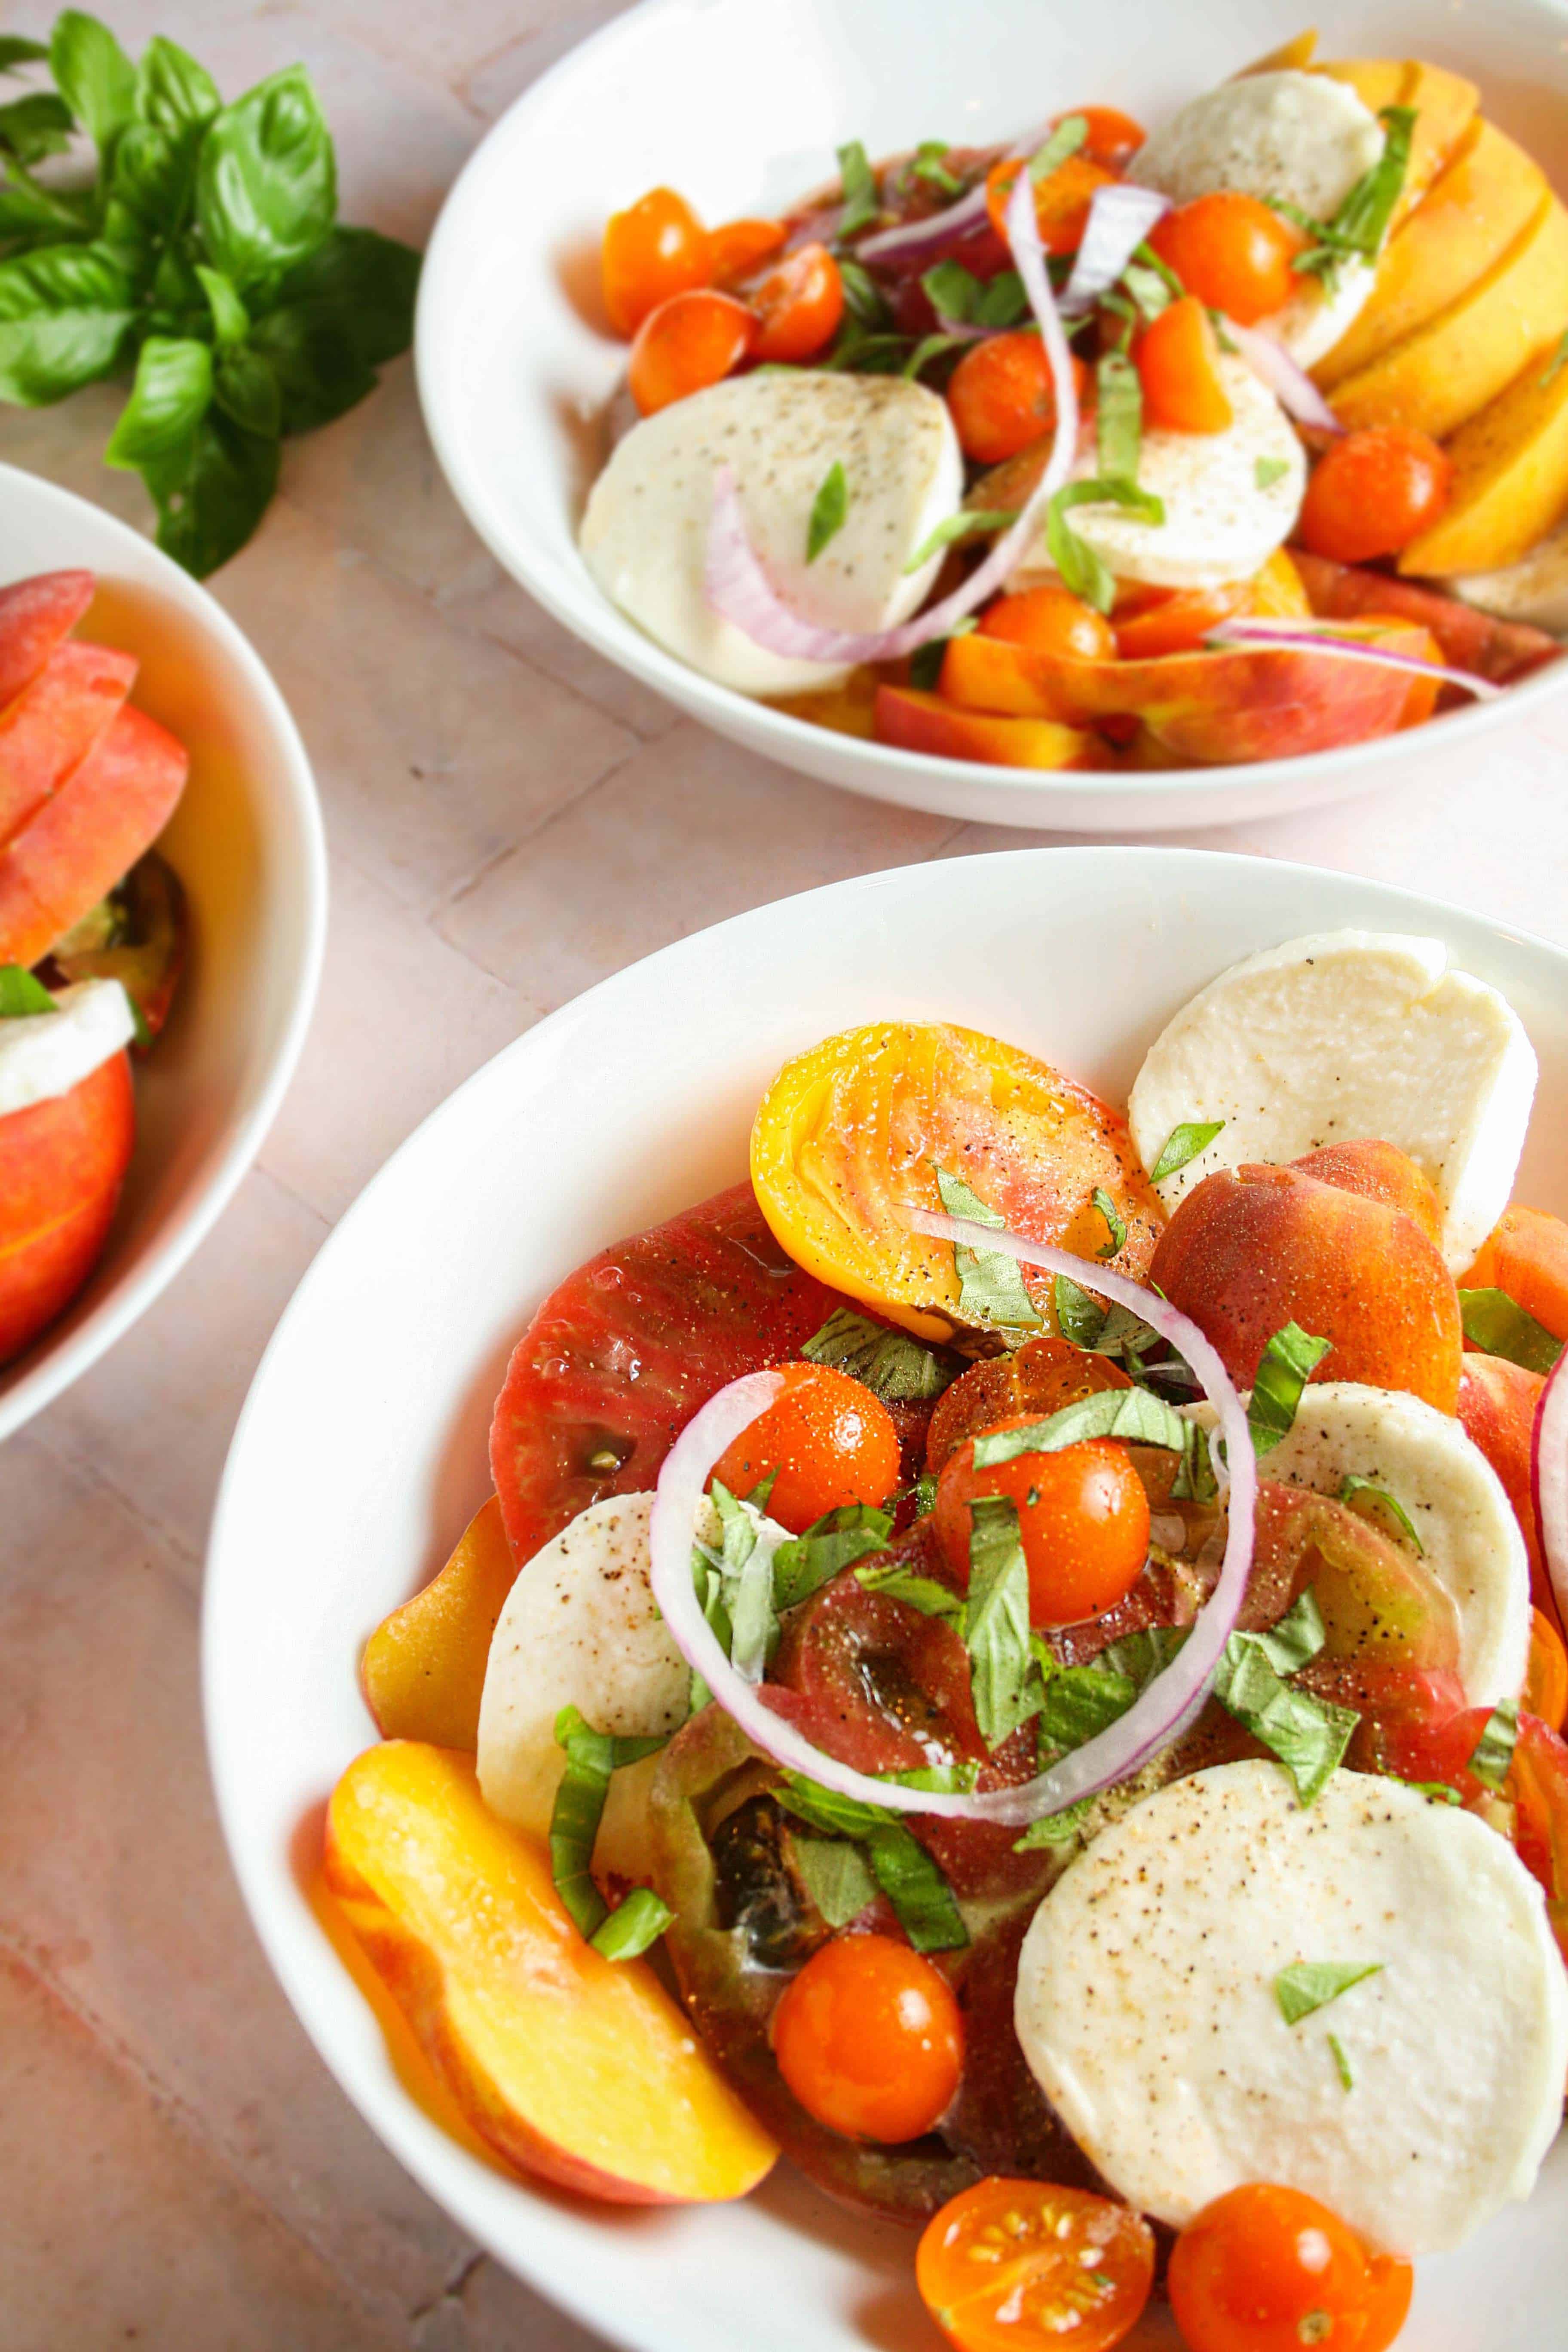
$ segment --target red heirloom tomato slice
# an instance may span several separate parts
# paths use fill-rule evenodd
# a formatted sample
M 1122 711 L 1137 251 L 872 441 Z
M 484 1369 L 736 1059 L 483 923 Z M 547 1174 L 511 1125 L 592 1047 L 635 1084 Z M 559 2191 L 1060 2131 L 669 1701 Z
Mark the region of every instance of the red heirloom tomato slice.
M 671 1444 L 703 1402 L 741 1375 L 789 1360 L 845 1299 L 794 1265 L 773 1238 L 746 1183 L 604 1251 L 568 1277 L 541 1307 L 512 1355 L 491 1423 L 490 1460 L 509 1540 L 520 1566 L 587 1506 L 604 1496 L 650 1489 Z

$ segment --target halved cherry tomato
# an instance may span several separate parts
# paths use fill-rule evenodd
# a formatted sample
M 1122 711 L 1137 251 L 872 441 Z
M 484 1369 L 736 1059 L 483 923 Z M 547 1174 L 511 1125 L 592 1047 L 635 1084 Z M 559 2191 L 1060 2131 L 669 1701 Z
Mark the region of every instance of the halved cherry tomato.
M 1300 521 L 1300 538 L 1310 552 L 1352 565 L 1397 552 L 1436 520 L 1449 501 L 1453 467 L 1447 452 L 1426 434 L 1405 426 L 1381 426 L 1348 434 L 1321 457 L 1309 481 Z
M 1016 1506 L 1029 1580 L 1030 1622 L 1037 1627 L 1066 1625 L 1100 1614 L 1122 1600 L 1136 1581 L 1148 1558 L 1151 1517 L 1147 1494 L 1125 1447 L 1107 1440 L 1090 1440 L 1050 1453 L 1027 1453 L 981 1469 L 974 1465 L 975 1438 L 969 1438 L 952 1454 L 941 1475 L 934 1510 L 936 1528 L 953 1574 L 968 1585 L 973 1502 L 984 1496 L 1005 1496 Z M 1000 1424 L 1000 1432 L 1029 1427 L 1033 1416 L 1025 1413 Z
M 1146 424 L 1196 433 L 1216 433 L 1228 429 L 1235 415 L 1220 373 L 1218 341 L 1204 303 L 1190 295 L 1173 303 L 1152 322 L 1139 339 L 1133 351 L 1143 394 Z
M 1088 127 L 1088 136 L 1082 152 L 1110 172 L 1119 173 L 1145 142 L 1147 134 L 1139 121 L 1116 109 L 1092 106 L 1069 110 L 1083 118 Z
M 628 363 L 628 385 L 640 414 L 645 416 L 724 379 L 754 352 L 757 328 L 756 317 L 743 303 L 715 290 L 695 290 L 676 295 L 649 314 L 637 331 Z
M 1186 292 L 1247 326 L 1284 308 L 1302 285 L 1291 264 L 1308 242 L 1301 233 L 1258 200 L 1235 190 L 1216 190 L 1168 213 L 1150 232 L 1148 243 L 1182 281 Z
M 1076 2352 L 1108 2352 L 1125 2338 L 1143 2311 L 1152 2283 L 1155 2252 L 1152 2231 L 1140 2215 L 1108 2199 L 1052 2182 L 991 2178 L 979 2182 L 942 2206 L 922 2233 L 916 2257 L 917 2284 L 927 2308 L 959 2352 L 1046 2352 L 1046 2347 L 1070 2345 Z
M 824 245 L 814 243 L 800 247 L 749 289 L 748 299 L 760 320 L 754 355 L 768 362 L 798 362 L 815 356 L 831 341 L 844 312 L 844 291 L 838 265 Z
M 1349 2226 L 1327 2207 L 1300 2190 L 1267 2183 L 1248 2183 L 1213 2201 L 1182 2231 L 1172 2256 L 1168 2282 L 1173 2311 L 1190 2352 L 1300 2352 L 1304 2345 L 1327 2352 L 1383 2352 L 1395 2339 L 1408 2310 L 1414 2275 L 1408 2263 L 1368 2253 Z
M 1551 1730 L 1561 1733 L 1568 1714 L 1568 1651 L 1555 1627 L 1539 1608 L 1532 1608 L 1531 1640 L 1524 1687 L 1521 1700 L 1521 1708 L 1545 1724 Z
M 1036 215 L 1042 245 L 1049 255 L 1068 255 L 1079 247 L 1097 189 L 1111 183 L 1115 176 L 1079 150 L 1035 185 Z M 992 223 L 1000 236 L 1006 238 L 1006 213 L 1017 176 L 1024 164 L 1021 159 L 1005 159 L 993 166 L 986 178 L 986 206 Z
M 962 448 L 973 462 L 990 467 L 1014 456 L 1055 426 L 1056 415 L 1055 388 L 1040 336 L 1022 331 L 997 334 L 975 344 L 960 361 L 949 383 L 947 399 Z M 1080 364 L 1075 361 L 1075 378 L 1081 385 Z
M 797 2100 L 817 2121 L 848 2137 L 895 2145 L 921 2136 L 942 2116 L 957 2089 L 963 2065 L 963 2030 L 957 2002 L 945 1979 L 930 1961 L 891 1936 L 842 1934 L 812 1956 L 787 1988 L 773 2017 L 773 2047 L 780 2071 Z
M 685 199 L 667 187 L 656 187 L 624 211 L 612 215 L 606 226 L 602 247 L 601 267 L 604 300 L 614 331 L 629 339 L 652 311 L 674 296 L 709 284 L 712 272 L 711 240 Z
M 759 218 L 743 217 L 720 226 L 710 233 L 712 283 L 726 289 L 770 261 L 784 247 L 787 233 L 784 223 Z
M 768 1506 L 770 1515 L 797 1534 L 830 1509 L 852 1504 L 881 1505 L 894 1490 L 899 1479 L 900 1448 L 897 1432 L 888 1410 L 866 1385 L 834 1367 L 798 1363 L 782 1367 L 783 1391 L 773 1403 L 731 1444 L 715 1465 L 714 1475 L 734 1493 L 744 1496 L 771 1473 L 777 1472 Z
M 1247 610 L 1250 602 L 1249 583 L 1241 583 L 1208 589 L 1173 591 L 1144 604 L 1142 608 L 1114 618 L 1112 626 L 1116 649 L 1124 659 L 1147 659 L 1192 651 L 1202 646 L 1210 632 L 1224 620 Z
M 1090 605 L 1058 586 L 1041 586 L 999 598 L 980 616 L 979 631 L 1037 652 L 1086 660 L 1113 658 L 1117 641 L 1107 620 Z

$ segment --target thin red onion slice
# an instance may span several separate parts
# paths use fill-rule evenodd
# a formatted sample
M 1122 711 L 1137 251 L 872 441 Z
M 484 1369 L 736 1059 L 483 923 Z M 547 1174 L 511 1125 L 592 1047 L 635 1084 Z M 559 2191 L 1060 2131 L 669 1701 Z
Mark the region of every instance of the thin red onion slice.
M 1070 471 L 1078 446 L 1079 413 L 1071 355 L 1049 283 L 1028 173 L 1020 172 L 1008 207 L 1007 223 L 1014 257 L 1040 327 L 1054 385 L 1057 416 L 1051 453 L 1037 486 L 1015 521 L 982 564 L 948 597 L 897 627 L 875 632 L 848 632 L 815 623 L 784 602 L 773 586 L 748 534 L 733 468 L 722 463 L 715 469 L 713 510 L 707 551 L 705 591 L 711 607 L 752 641 L 782 657 L 835 665 L 872 663 L 897 659 L 950 630 L 1001 587 L 1035 536 L 1040 516 Z
M 1346 430 L 1310 375 L 1277 338 L 1259 329 L 1244 327 L 1227 319 L 1226 331 L 1257 376 L 1273 392 L 1289 415 L 1300 423 L 1339 436 Z
M 1085 232 L 1069 278 L 1060 298 L 1060 307 L 1066 315 L 1086 310 L 1121 277 L 1138 246 L 1171 205 L 1171 199 L 1162 193 L 1123 181 L 1098 187 L 1092 199 Z
M 1533 1504 L 1542 1553 L 1561 1614 L 1568 1624 L 1568 1351 L 1565 1348 L 1546 1380 L 1537 1404 L 1531 1444 L 1531 1482 Z
M 658 1480 L 650 1522 L 650 1580 L 655 1599 L 679 1652 L 752 1742 L 777 1762 L 849 1799 L 916 1813 L 1020 1825 L 1056 1812 L 1128 1777 L 1182 1734 L 1200 1710 L 1243 1602 L 1253 1553 L 1257 1479 L 1250 1434 L 1241 1402 L 1215 1349 L 1194 1325 L 1159 1297 L 1074 1255 L 961 1221 L 916 1212 L 909 1220 L 916 1229 L 1047 1267 L 1131 1308 L 1184 1354 L 1215 1409 L 1228 1446 L 1232 1486 L 1226 1547 L 1217 1584 L 1179 1653 L 1116 1723 L 1024 1785 L 963 1794 L 917 1790 L 858 1773 L 814 1746 L 740 1675 L 707 1623 L 694 1590 L 690 1568 L 694 1525 L 716 1461 L 779 1393 L 777 1372 L 750 1374 L 720 1391 L 689 1423 L 667 1458 Z
M 965 341 L 983 340 L 1000 331 L 973 322 L 955 320 L 938 313 L 936 317 L 936 329 L 944 335 Z
M 1289 620 L 1237 618 L 1219 623 L 1209 632 L 1205 643 L 1214 647 L 1272 646 L 1292 650 L 1329 653 L 1337 656 L 1434 679 L 1456 687 L 1481 700 L 1496 698 L 1507 689 L 1479 675 L 1352 638 L 1311 630 Z
M 853 248 L 854 257 L 862 261 L 911 260 L 927 253 L 935 254 L 976 226 L 986 212 L 986 187 L 984 179 L 943 211 L 917 221 L 904 223 L 860 240 Z M 1035 153 L 1047 134 L 1047 126 L 1041 126 L 1007 150 L 1004 161 Z

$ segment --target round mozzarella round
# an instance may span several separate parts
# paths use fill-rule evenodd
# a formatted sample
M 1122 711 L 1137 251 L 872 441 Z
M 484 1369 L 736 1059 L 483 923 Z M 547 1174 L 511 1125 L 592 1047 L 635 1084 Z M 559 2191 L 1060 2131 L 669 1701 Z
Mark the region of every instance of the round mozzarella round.
M 1226 2190 L 1261 2179 L 1317 2196 L 1375 2246 L 1409 2257 L 1459 2245 L 1507 2200 L 1527 2197 L 1560 2122 L 1568 2050 L 1568 1983 L 1538 1886 L 1506 1842 L 1478 1819 L 1391 1780 L 1338 1772 L 1307 1810 L 1273 1762 L 1243 1761 L 1209 1769 L 1137 1805 L 1074 1862 L 1037 1910 L 1020 1953 L 1015 2021 L 1029 2068 L 1091 2160 L 1129 2203 L 1178 2228 Z M 1304 1963 L 1375 1972 L 1289 2025 L 1280 2006 L 1279 1977 Z
M 558 1711 L 573 1704 L 596 1730 L 627 1738 L 669 1734 L 686 1718 L 689 1673 L 659 1614 L 649 1586 L 648 1525 L 652 1496 L 644 1493 L 608 1497 L 589 1507 L 521 1569 L 492 1636 L 481 1700 L 477 1761 L 481 1791 L 493 1811 L 537 1836 L 546 1837 L 565 1759 L 552 1734 Z M 596 1866 L 634 1875 L 645 1866 L 647 1801 L 656 1756 L 615 1773 L 594 1854 Z
M 1439 940 L 1346 930 L 1291 940 L 1231 966 L 1176 1013 L 1150 1049 L 1129 1097 L 1130 1128 L 1145 1168 L 1152 1169 L 1173 1129 L 1184 1122 L 1224 1122 L 1212 1143 L 1158 1188 L 1169 1210 L 1212 1171 L 1253 1162 L 1285 1163 L 1325 1144 L 1378 1138 L 1403 1150 L 1434 1183 L 1444 1211 L 1443 1253 L 1451 1271 L 1463 1273 L 1509 1202 L 1533 1100 L 1537 1061 L 1519 1019 L 1497 989 L 1450 967 Z
M 1479 1707 L 1518 1697 L 1523 1685 L 1531 1629 L 1529 1563 L 1517 1519 L 1497 1474 L 1457 1420 L 1410 1394 L 1353 1383 L 1325 1381 L 1306 1387 L 1290 1432 L 1266 1455 L 1264 1475 L 1337 1497 L 1347 1477 L 1365 1478 L 1389 1494 L 1406 1514 L 1420 1542 L 1423 1564 L 1451 1595 L 1459 1615 L 1459 1671 L 1469 1703 Z
M 1316 220 L 1327 221 L 1383 154 L 1385 135 L 1374 114 L 1347 83 L 1292 69 L 1241 77 L 1194 100 L 1153 133 L 1129 166 L 1128 178 L 1168 194 L 1179 205 L 1222 188 L 1289 204 Z
M 120 981 L 93 980 L 68 986 L 54 996 L 55 1011 L 0 1020 L 0 1118 L 68 1093 L 134 1039 L 136 1023 L 129 998 Z
M 590 495 L 579 541 L 587 569 L 605 593 L 664 648 L 716 682 L 755 696 L 817 688 L 847 675 L 844 667 L 781 657 L 756 645 L 708 604 L 704 582 L 715 473 L 721 462 L 733 467 L 752 541 L 778 593 L 798 612 L 826 626 L 868 632 L 896 625 L 920 609 L 940 569 L 940 551 L 910 572 L 905 568 L 936 527 L 958 510 L 963 488 L 963 462 L 946 403 L 930 389 L 900 378 L 804 371 L 734 378 L 677 402 L 639 423 L 620 440 Z M 808 535 L 817 495 L 835 464 L 843 466 L 848 494 L 843 524 L 814 559 L 808 559 Z

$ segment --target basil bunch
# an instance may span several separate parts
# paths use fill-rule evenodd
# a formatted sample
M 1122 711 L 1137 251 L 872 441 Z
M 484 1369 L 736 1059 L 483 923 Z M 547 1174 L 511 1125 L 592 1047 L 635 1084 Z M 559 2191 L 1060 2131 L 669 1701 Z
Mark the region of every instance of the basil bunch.
M 284 68 L 226 107 L 206 70 L 173 42 L 155 37 L 134 64 L 105 25 L 70 9 L 57 18 L 48 44 L 0 36 L 0 74 L 47 64 L 55 85 L 0 105 L 0 401 L 40 406 L 135 366 L 130 397 L 107 446 L 106 462 L 141 474 L 158 509 L 158 544 L 198 578 L 227 561 L 253 533 L 278 485 L 280 439 L 337 418 L 374 387 L 377 367 L 409 346 L 419 255 L 372 231 L 337 226 L 334 146 L 304 68 Z M 35 167 L 65 152 L 79 130 L 97 150 L 92 183 L 67 187 L 39 177 Z

